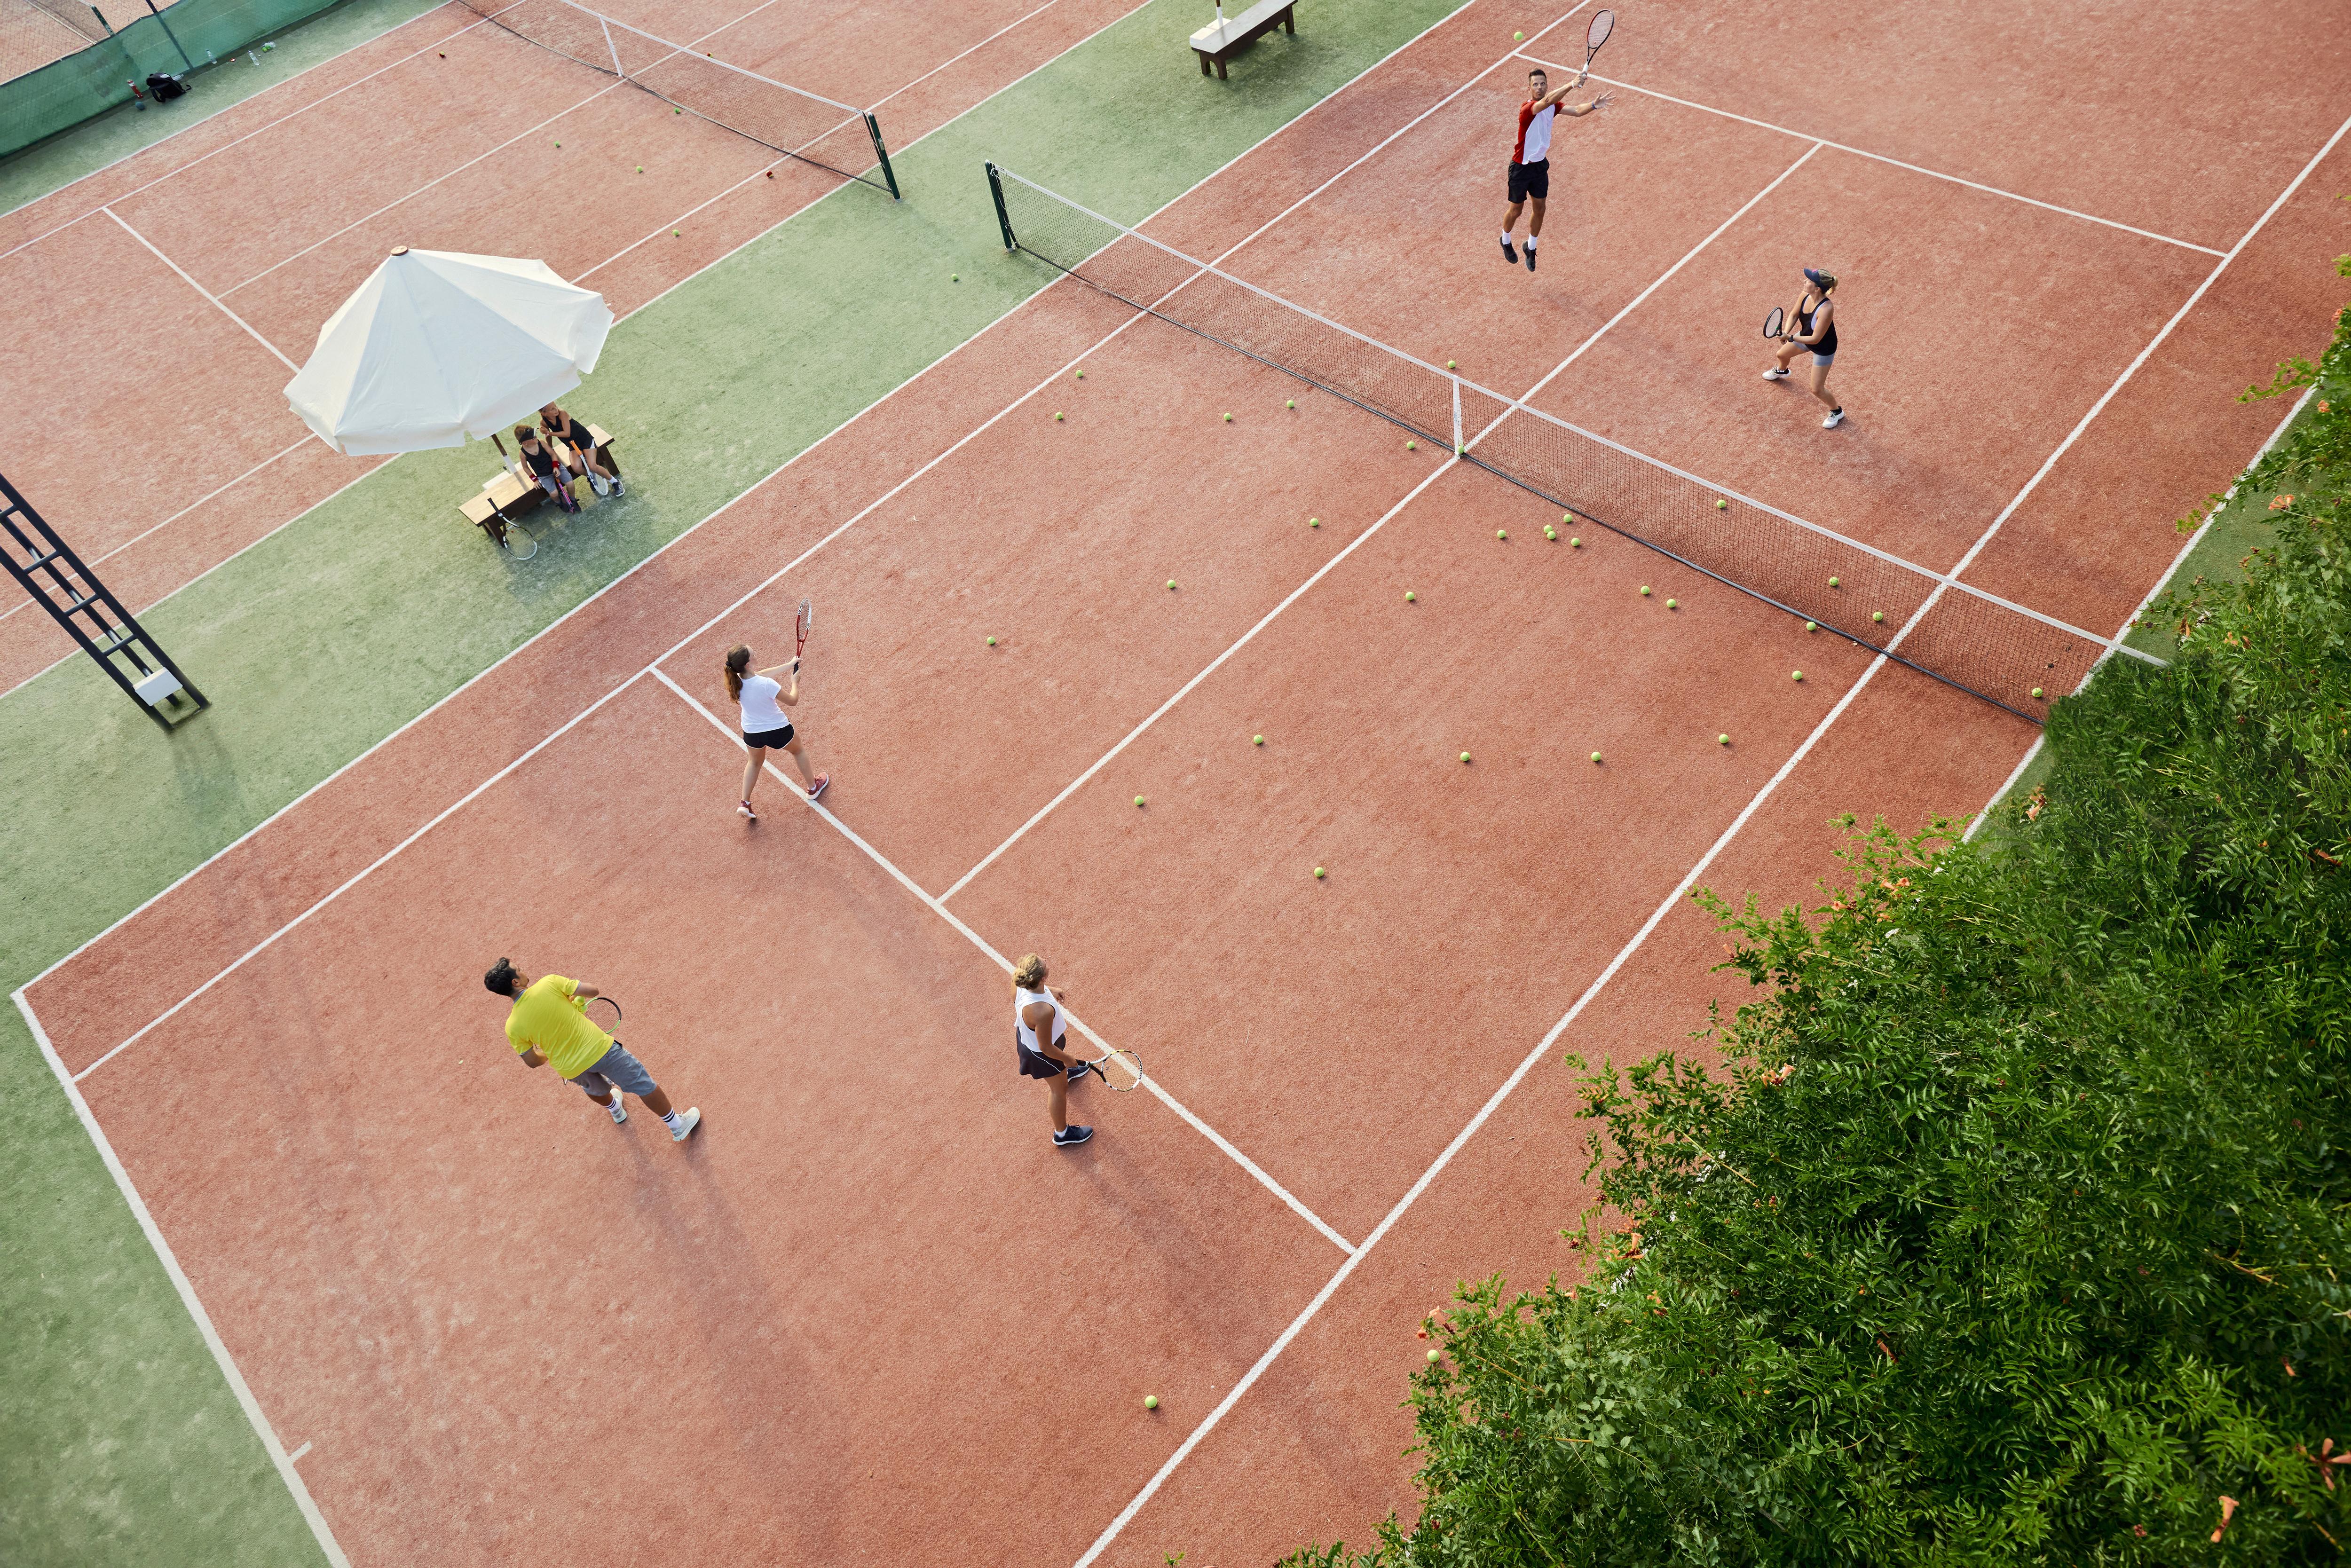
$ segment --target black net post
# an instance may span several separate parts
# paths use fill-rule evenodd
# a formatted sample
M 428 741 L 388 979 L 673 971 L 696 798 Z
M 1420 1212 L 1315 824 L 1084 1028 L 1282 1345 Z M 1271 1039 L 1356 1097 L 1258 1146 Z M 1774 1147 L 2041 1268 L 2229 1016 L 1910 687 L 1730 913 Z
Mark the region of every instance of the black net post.
M 998 169 L 991 161 L 985 165 L 1004 247 L 1008 252 L 1016 250 L 1018 246 L 1008 217 Z
M 867 110 L 862 117 L 870 136 L 883 174 L 893 201 L 902 199 L 876 116 Z

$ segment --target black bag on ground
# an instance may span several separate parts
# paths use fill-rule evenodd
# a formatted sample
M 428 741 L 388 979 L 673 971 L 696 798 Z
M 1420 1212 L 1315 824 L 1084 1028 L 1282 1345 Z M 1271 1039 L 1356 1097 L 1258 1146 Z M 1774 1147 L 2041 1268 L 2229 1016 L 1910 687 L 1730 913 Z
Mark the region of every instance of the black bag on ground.
M 153 99 L 159 102 L 169 101 L 185 94 L 187 89 L 178 78 L 162 73 L 154 73 L 146 77 L 145 87 Z

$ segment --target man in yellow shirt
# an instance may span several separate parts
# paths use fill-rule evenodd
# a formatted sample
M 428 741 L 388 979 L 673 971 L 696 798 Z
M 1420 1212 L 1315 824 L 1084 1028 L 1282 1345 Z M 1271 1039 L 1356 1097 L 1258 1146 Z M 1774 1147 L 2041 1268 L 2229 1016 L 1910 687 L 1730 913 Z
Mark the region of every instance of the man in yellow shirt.
M 697 1107 L 675 1113 L 668 1097 L 632 1054 L 585 1016 L 585 1004 L 601 994 L 597 988 L 552 974 L 533 981 L 503 957 L 484 976 L 490 992 L 512 999 L 505 1033 L 527 1066 L 535 1068 L 551 1061 L 561 1077 L 577 1084 L 620 1124 L 628 1120 L 622 1092 L 634 1094 L 668 1126 L 673 1141 L 683 1142 L 698 1127 L 702 1116 Z

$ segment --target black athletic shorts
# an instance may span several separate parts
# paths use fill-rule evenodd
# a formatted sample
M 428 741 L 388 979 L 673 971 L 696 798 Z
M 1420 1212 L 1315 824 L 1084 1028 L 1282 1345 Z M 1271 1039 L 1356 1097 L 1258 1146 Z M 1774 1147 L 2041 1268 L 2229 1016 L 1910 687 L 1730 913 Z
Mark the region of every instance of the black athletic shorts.
M 1020 1075 L 1036 1079 L 1050 1080 L 1063 1076 L 1065 1070 L 1061 1064 L 1022 1043 L 1016 1025 L 1016 1053 Z
M 779 749 L 787 747 L 792 739 L 794 732 L 792 725 L 788 722 L 781 728 L 759 733 L 742 732 L 742 737 L 747 747 L 757 748 Z
M 1547 158 L 1531 163 L 1510 162 L 1508 172 L 1508 200 L 1515 205 L 1530 197 L 1539 200 L 1548 200 L 1549 166 Z

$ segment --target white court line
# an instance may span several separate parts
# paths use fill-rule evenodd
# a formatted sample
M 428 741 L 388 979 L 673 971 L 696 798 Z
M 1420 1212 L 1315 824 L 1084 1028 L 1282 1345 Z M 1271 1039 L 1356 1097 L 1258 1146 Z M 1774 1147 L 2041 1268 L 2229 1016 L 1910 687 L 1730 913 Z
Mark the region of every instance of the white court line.
M 773 468 L 767 476 L 716 508 L 709 516 L 684 530 L 673 539 L 642 561 L 584 600 L 578 605 L 575 606 L 482 671 L 475 674 L 219 849 L 113 922 L 61 956 L 25 984 L 26 989 L 46 980 L 51 975 L 121 928 L 144 912 L 169 895 L 179 887 L 202 873 L 214 862 L 268 828 L 275 821 L 298 808 L 305 800 L 331 785 L 339 778 L 363 763 L 370 757 L 396 740 L 409 730 L 429 719 L 437 710 L 464 695 L 475 684 L 492 677 L 504 664 L 528 651 L 544 638 L 551 634 L 574 616 L 585 612 L 605 595 L 611 593 L 656 561 L 673 548 L 695 533 L 698 528 L 735 507 L 737 505 L 760 490 L 777 476 L 863 417 L 864 415 L 912 385 L 972 344 L 985 338 L 989 330 L 1005 319 L 1008 319 L 1020 308 L 1019 305 L 1006 312 L 998 320 L 971 336 L 930 364 L 903 382 L 898 387 L 893 388 L 862 410 L 846 420 L 835 429 Z M 680 641 L 655 661 L 656 664 L 669 657 L 743 603 L 810 556 L 876 507 L 905 487 L 904 486 L 1037 392 L 1053 382 L 1071 366 L 1082 361 L 1083 354 L 1072 360 L 992 417 L 979 430 L 975 430 L 959 440 L 946 451 L 933 459 L 915 473 L 855 515 L 846 522 L 788 563 L 781 569 L 768 579 L 758 588 L 737 601 L 718 616 L 706 622 Z M 1437 29 L 1461 14 L 1461 9 L 1438 21 L 1358 74 L 1338 89 L 1301 115 L 1269 132 L 1256 143 L 1239 152 L 1229 161 L 1171 200 L 1149 216 L 1157 216 L 1161 213 L 1172 208 L 1177 203 L 1186 198 L 1273 140 L 1304 121 L 1325 104 L 1334 100 L 1348 89 Z M 1107 343 L 1142 318 L 1139 314 L 1131 318 L 1087 350 L 1088 353 L 1098 350 L 1102 343 Z M 618 688 L 598 700 L 596 706 L 618 693 Z M 107 1053 L 110 1058 L 130 1041 L 122 1042 Z M 1034 294 L 1020 303 L 1024 306 L 1036 298 Z M 653 673 L 651 665 L 640 674 Z M 1086 40 L 1071 46 L 1072 49 L 1081 47 Z M 1117 20 L 1104 26 L 1105 27 L 1117 26 Z M 1088 38 L 1099 36 L 1101 29 Z M 307 918 L 308 911 L 298 918 Z M 1474 4 L 1475 0 L 1468 0 L 1468 4 Z M 1124 20 L 1124 16 L 1119 21 Z
M 2135 626 L 2155 601 L 2179 576 L 2186 562 L 2236 494 L 2238 486 L 2233 483 L 2179 551 L 2170 566 L 2159 575 L 2116 634 L 2116 643 Z M 1972 839 L 2014 787 L 2045 744 L 2045 730 L 2037 736 L 2017 766 L 1970 821 L 1961 841 Z M 2240 473 L 2258 464 L 2283 437 L 2317 390 L 2314 384 L 2304 392 Z M 2088 674 L 2075 690 L 2087 685 Z
M 313 1446 L 312 1441 L 307 1440 L 287 1456 L 288 1464 L 297 1463 L 309 1452 Z
M 1879 654 L 1748 803 L 1565 1013 L 1540 1040 L 1301 1312 L 1098 1537 L 1074 1566 L 1090 1568 L 1185 1459 L 1259 1380 L 1458 1153 L 1679 903 L 1729 844 L 1889 661 Z
M 316 437 L 307 434 L 293 444 L 262 461 L 174 513 L 88 561 L 89 566 L 95 568 L 134 546 L 153 533 L 185 516 L 305 445 Z M 4 620 L 32 605 L 30 599 L 15 603 L 0 613 L 0 620 Z
M 195 291 L 279 360 L 290 371 L 298 372 L 299 367 L 222 300 L 206 290 L 181 267 L 109 206 L 102 209 L 108 216 L 168 267 Z
M 771 761 L 762 768 L 914 896 L 934 914 L 973 944 L 1008 976 L 1015 966 L 956 915 L 819 802 L 809 800 L 802 788 Z M 1295 1196 L 1170 1093 L 1159 1081 L 1145 1073 L 1141 1083 L 1162 1103 L 1349 1257 L 1357 1249 Z M 739 754 L 746 749 L 737 734 L 706 706 L 663 672 L 655 668 L 653 677 L 726 737 Z M 1070 1022 L 1107 1054 L 1108 1042 L 1065 1006 L 1063 1010 Z
M 1590 79 L 1684 107 L 1738 121 L 1785 136 L 1803 140 L 1918 174 L 2159 242 L 2216 256 L 2224 253 L 2203 246 L 2033 198 L 1859 148 L 1684 99 L 1619 79 L 1604 78 L 1594 73 Z M 1521 57 L 1553 69 L 1569 70 L 1576 68 L 1527 56 L 1521 50 Z
M 225 298 L 373 220 L 483 162 L 496 156 L 624 84 L 614 81 L 482 153 L 408 191 L 361 217 L 287 255 L 222 292 Z
M 196 1327 L 235 1399 L 296 1503 L 324 1555 L 334 1568 L 350 1568 L 350 1563 L 296 1469 L 282 1444 L 159 1228 L 95 1116 L 70 1076 L 21 988 L 11 996 L 34 1039 Z
M 2233 261 L 2307 179 L 2314 168 L 2351 130 L 2351 119 L 2346 119 L 2335 131 L 2143 349 L 2106 389 L 1978 539 L 1947 574 L 1949 580 L 1958 579 L 1973 562 L 2064 455 L 2168 336 Z M 1908 632 L 1939 600 L 1949 583 L 1939 584 L 1923 606 L 1888 643 L 1889 649 L 1897 648 Z
M 389 465 L 380 464 L 366 470 L 357 476 L 352 479 L 328 495 L 312 503 L 301 511 L 276 525 L 263 534 L 241 546 L 237 549 L 188 580 L 187 581 L 178 585 L 149 603 L 134 612 L 135 614 L 142 615 L 147 613 L 156 607 L 175 596 L 179 593 L 219 570 L 236 559 L 245 553 L 265 542 L 277 533 L 298 522 L 319 507 L 329 503 L 353 486 L 371 476 L 381 468 Z M 1149 4 L 1152 0 L 1138 0 L 1137 5 L 1129 11 L 1106 23 L 1101 27 L 1071 44 L 1050 59 L 1026 73 L 1021 77 L 991 92 L 985 98 L 965 110 L 961 111 L 956 116 L 935 128 L 931 131 L 925 132 L 924 135 L 906 144 L 906 148 L 901 150 L 902 152 L 918 145 L 931 136 L 944 131 L 965 116 L 974 112 L 994 98 L 1010 90 L 1038 72 L 1047 68 L 1066 55 L 1082 47 L 1104 32 L 1124 21 Z M 746 495 L 774 477 L 776 474 L 781 472 L 782 468 L 789 466 L 791 463 L 797 461 L 799 456 L 805 455 L 807 452 L 813 450 L 817 446 L 821 445 L 825 441 L 854 423 L 874 408 L 878 407 L 890 397 L 926 374 L 952 357 L 969 342 L 975 340 L 990 328 L 996 325 L 996 322 L 990 322 L 987 327 L 982 328 L 979 332 L 976 332 L 971 339 L 966 340 L 964 343 L 959 343 L 938 359 L 926 365 L 911 376 L 898 387 L 891 389 L 883 393 L 863 408 L 830 432 L 811 444 L 808 448 L 804 448 L 801 453 L 796 454 L 791 458 L 788 458 L 784 464 L 780 465 L 774 470 L 747 488 Z M 775 224 L 747 239 L 720 256 L 714 258 L 709 262 L 689 273 L 664 289 L 658 294 L 644 301 L 627 313 L 627 317 L 632 317 L 656 303 L 669 295 L 718 267 L 743 250 L 765 238 L 768 235 L 808 210 L 814 205 L 816 202 L 811 202 L 781 218 Z M 62 664 L 71 662 L 77 656 L 71 653 L 68 653 L 59 655 L 51 664 L 36 671 L 5 691 L 0 691 L 0 701 L 4 701 L 14 694 L 41 676 Z M 1182 195 L 1189 195 L 1191 192 L 1196 190 L 1209 180 L 1223 172 L 1224 169 L 1231 167 L 1233 163 L 1237 162 L 1242 158 L 1247 156 L 1275 136 L 1280 134 L 1282 131 L 1288 129 L 1287 125 L 1281 127 L 1278 127 L 1274 131 L 1269 132 L 1267 137 L 1263 138 L 1257 143 L 1252 144 L 1250 148 L 1238 154 L 1226 164 L 1216 171 L 1212 172 L 1210 175 L 1205 177 L 1186 192 Z M 564 617 L 559 617 L 556 622 L 551 622 L 548 628 L 543 629 L 538 635 L 544 635 L 546 632 L 552 630 L 555 625 L 560 624 L 562 619 L 568 619 L 569 615 L 585 608 L 587 603 L 591 602 L 594 598 L 601 597 L 602 592 L 606 591 L 614 587 L 618 586 L 619 582 L 625 580 L 629 576 L 632 575 L 635 571 L 640 570 L 653 558 L 649 556 L 646 562 L 640 562 L 637 567 L 631 569 L 630 572 L 622 574 L 622 578 L 615 580 L 613 583 L 607 584 L 605 589 L 599 591 L 597 594 L 591 595 L 590 601 L 583 601 L 582 605 L 575 606 L 572 612 L 568 612 Z M 1332 96 L 1335 97 L 1338 91 L 1343 91 L 1347 87 L 1351 87 L 1360 80 L 1372 70 L 1378 68 L 1379 65 L 1385 63 L 1387 59 L 1394 57 L 1395 53 L 1400 53 L 1404 47 L 1409 47 L 1412 43 L 1416 43 L 1420 37 L 1426 36 L 1426 32 L 1433 30 L 1436 25 L 1432 25 L 1432 28 L 1425 30 L 1422 35 L 1417 35 L 1413 40 L 1408 40 L 1406 44 L 1399 47 L 1396 51 L 1392 51 L 1391 55 L 1375 63 L 1356 78 L 1353 78 L 1340 89 L 1335 90 Z M 695 531 L 695 528 L 690 528 L 653 553 L 656 556 L 681 540 L 687 535 Z M 1003 316 L 998 318 L 998 321 L 1007 319 L 1019 308 L 1021 305 L 1028 303 L 1028 299 L 1023 300 L 1008 309 Z M 694 212 L 698 212 L 711 204 L 705 202 L 683 216 L 692 216 Z M 239 840 L 234 841 L 221 852 L 216 852 L 215 857 L 209 857 L 205 863 L 209 863 L 209 858 L 216 858 L 218 852 L 225 852 L 226 848 L 234 848 L 236 841 L 242 841 L 242 834 Z M 297 797 L 296 801 L 288 802 L 287 807 L 280 808 L 281 811 L 290 808 L 295 804 L 298 804 L 300 797 Z M 453 692 L 440 700 L 446 701 L 457 695 L 457 692 Z M 608 257 L 606 263 L 599 263 L 599 267 L 609 264 L 611 260 L 617 259 L 617 255 L 624 253 L 616 253 L 616 257 Z M 201 863 L 198 867 L 193 869 L 189 874 L 193 874 L 194 871 L 199 871 L 204 868 Z M 319 780 L 321 785 L 331 780 L 333 775 L 329 775 L 328 779 Z M 520 652 L 521 648 L 528 646 L 528 642 L 512 652 Z M 1476 0 L 1465 0 L 1465 9 L 1467 4 L 1474 4 Z M 737 187 L 730 187 L 730 191 L 736 188 L 739 188 L 739 184 L 747 183 L 747 177 L 746 182 L 739 182 Z M 715 510 L 710 516 L 715 517 L 719 513 Z M 717 511 L 724 511 L 726 507 L 723 506 Z M 167 886 L 162 892 L 167 893 L 171 890 Z M 352 763 L 356 762 L 361 758 L 354 758 Z M 265 819 L 265 822 L 256 826 L 265 825 L 268 819 Z M 134 915 L 139 912 L 134 909 L 131 914 Z M 108 933 L 102 932 L 99 935 L 102 936 Z M 729 193 L 722 192 L 721 197 Z M 1311 113 L 1313 110 L 1310 109 L 1306 113 Z M 360 755 L 363 758 L 367 754 L 363 752 Z M 393 737 L 385 737 L 387 741 Z M 588 275 L 584 273 L 580 276 L 583 277 Z M 400 732 L 396 731 L 392 733 L 396 736 Z M 816 200 L 826 199 L 823 197 L 820 197 Z M 432 710 L 428 708 L 425 712 L 429 713 Z M 1180 200 L 1184 198 L 1180 196 L 1176 200 Z M 739 495 L 736 499 L 743 498 Z M 705 517 L 703 521 L 707 521 L 709 517 Z M 463 691 L 462 685 L 457 691 Z M 732 506 L 731 501 L 726 505 Z M 384 742 L 377 742 L 379 746 Z M 352 764 L 345 764 L 347 768 Z M 319 787 L 315 785 L 311 788 L 315 789 Z M 1298 117 L 1302 120 L 1304 115 Z M 421 713 L 418 717 L 423 717 Z M 504 663 L 503 657 L 499 662 Z M 306 795 L 310 791 L 305 790 Z M 828 196 L 833 193 L 827 193 Z M 396 454 L 393 460 L 397 460 Z M 161 893 L 155 896 L 162 896 Z M 713 198 L 714 201 L 721 198 Z M 101 209 L 93 209 L 94 212 Z M 1294 124 L 1295 120 L 1289 122 Z M 679 221 L 684 221 L 682 216 Z M 507 656 L 512 656 L 511 652 Z M 148 532 L 153 532 L 151 528 Z M 110 931 L 114 927 L 109 927 Z M 755 175 L 750 177 L 757 177 L 755 172 Z M 699 524 L 694 526 L 698 528 Z M 628 319 L 625 316 L 622 319 Z M 1458 15 L 1458 11 L 1454 14 Z M 118 925 L 121 922 L 117 922 Z M 439 706 L 436 702 L 435 706 Z M 411 723 L 415 722 L 412 719 Z M 72 956 L 69 953 L 68 957 Z M 1169 204 L 1173 204 L 1172 201 Z M 144 907 L 143 904 L 141 907 Z
M 1530 402 L 1541 391 L 1687 265 L 1780 185 L 1810 161 L 1824 143 L 1815 141 L 1806 152 L 1651 283 L 1513 403 L 1521 407 Z
M 1450 455 L 1367 528 L 1333 555 L 1146 716 L 953 883 L 941 896 L 942 901 L 953 897 L 1144 734 L 1180 701 L 1237 653 L 1287 609 L 1461 461 Z

